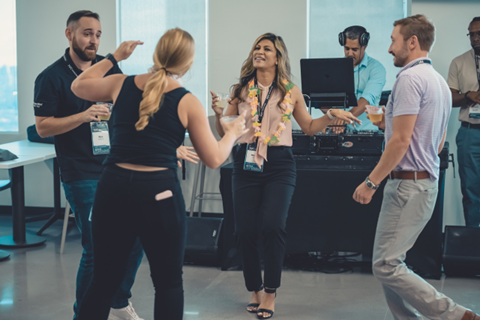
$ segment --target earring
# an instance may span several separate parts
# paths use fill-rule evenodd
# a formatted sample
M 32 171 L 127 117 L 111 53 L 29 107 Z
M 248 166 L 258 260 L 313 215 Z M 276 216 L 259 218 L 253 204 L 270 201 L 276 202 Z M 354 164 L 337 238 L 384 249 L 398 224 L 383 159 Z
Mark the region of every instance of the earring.
M 277 60 L 276 65 L 278 65 L 278 61 Z

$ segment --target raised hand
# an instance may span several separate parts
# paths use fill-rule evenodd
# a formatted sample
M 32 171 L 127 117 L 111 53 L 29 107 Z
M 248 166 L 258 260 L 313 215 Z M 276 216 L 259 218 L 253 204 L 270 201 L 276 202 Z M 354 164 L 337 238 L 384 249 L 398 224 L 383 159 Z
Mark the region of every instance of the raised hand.
M 137 41 L 125 41 L 120 44 L 120 45 L 115 51 L 113 55 L 117 62 L 119 62 L 128 58 L 133 52 L 138 45 L 143 45 L 144 43 L 145 42 Z
M 212 104 L 211 106 L 214 111 L 216 115 L 223 115 L 224 109 L 219 107 L 218 107 L 217 103 L 220 99 L 220 97 L 214 93 L 214 92 L 210 90 L 210 91 L 212 98 Z
M 234 134 L 235 134 L 237 139 L 239 138 L 249 130 L 245 128 L 245 117 L 248 111 L 244 111 L 238 118 L 233 121 L 228 123 L 221 119 L 221 123 L 225 132 L 225 133 L 230 132 Z

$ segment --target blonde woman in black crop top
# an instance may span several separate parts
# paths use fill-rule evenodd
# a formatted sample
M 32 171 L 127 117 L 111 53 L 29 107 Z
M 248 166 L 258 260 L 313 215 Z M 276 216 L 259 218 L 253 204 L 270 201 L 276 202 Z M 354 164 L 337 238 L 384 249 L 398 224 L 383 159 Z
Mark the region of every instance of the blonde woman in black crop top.
M 155 291 L 155 319 L 180 320 L 183 315 L 183 296 L 182 271 L 185 241 L 185 205 L 176 172 L 176 158 L 175 151 L 183 141 L 187 129 L 194 147 L 202 162 L 212 168 L 216 168 L 226 160 L 235 142 L 245 131 L 245 113 L 230 123 L 222 123 L 226 135 L 217 143 L 210 129 L 204 108 L 196 97 L 180 85 L 174 78 L 183 76 L 190 68 L 194 59 L 194 40 L 186 31 L 176 28 L 167 31 L 158 42 L 153 58 L 155 72 L 128 77 L 122 74 L 103 77 L 119 61 L 127 59 L 141 41 L 123 42 L 115 52 L 82 73 L 72 84 L 72 91 L 81 98 L 91 101 L 115 101 L 109 125 L 113 125 L 110 154 L 104 162 L 106 166 L 99 182 L 92 214 L 94 253 L 94 276 L 80 309 L 79 320 L 108 319 L 109 303 L 120 284 L 131 247 L 138 236 L 149 260 Z

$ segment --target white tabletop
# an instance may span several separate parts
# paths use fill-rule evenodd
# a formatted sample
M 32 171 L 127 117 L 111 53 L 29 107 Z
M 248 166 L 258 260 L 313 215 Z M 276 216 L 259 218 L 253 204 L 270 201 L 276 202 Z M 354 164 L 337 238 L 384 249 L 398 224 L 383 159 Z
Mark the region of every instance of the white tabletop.
M 4 149 L 8 150 L 14 154 L 18 156 L 18 159 L 7 161 L 0 161 L 0 169 L 10 169 L 18 167 L 51 159 L 56 157 L 55 148 L 53 144 L 48 144 L 31 142 L 27 140 L 21 140 L 23 141 L 18 141 L 4 144 L 0 144 L 0 149 Z

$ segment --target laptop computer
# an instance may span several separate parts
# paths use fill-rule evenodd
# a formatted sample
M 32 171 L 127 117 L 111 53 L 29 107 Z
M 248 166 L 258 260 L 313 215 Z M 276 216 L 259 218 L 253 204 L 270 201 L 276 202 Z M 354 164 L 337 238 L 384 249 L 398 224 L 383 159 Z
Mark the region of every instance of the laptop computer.
M 354 74 L 353 61 L 351 58 L 327 58 L 323 59 L 301 59 L 301 71 L 302 93 L 308 95 L 312 102 L 312 107 L 320 108 L 321 107 L 343 107 L 346 103 L 346 107 L 357 106 L 357 100 L 355 94 Z

